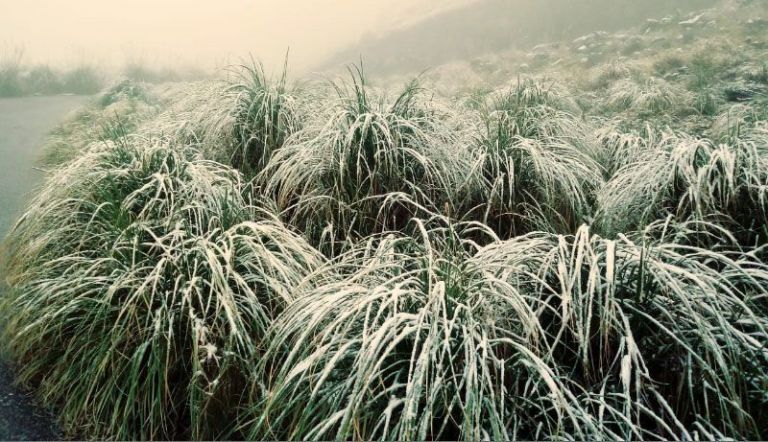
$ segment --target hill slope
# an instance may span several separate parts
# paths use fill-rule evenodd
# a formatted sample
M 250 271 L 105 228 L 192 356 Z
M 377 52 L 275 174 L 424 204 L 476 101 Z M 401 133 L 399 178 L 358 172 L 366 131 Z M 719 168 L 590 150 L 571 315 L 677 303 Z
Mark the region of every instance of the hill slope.
M 392 74 L 404 71 L 421 70 L 448 62 L 470 58 L 484 54 L 516 48 L 528 47 L 546 42 L 572 38 L 598 29 L 614 31 L 630 26 L 649 17 L 659 17 L 679 11 L 686 11 L 711 5 L 713 0 L 690 0 L 671 2 L 660 0 L 638 2 L 627 0 L 483 0 L 435 15 L 416 23 L 410 24 L 383 37 L 366 39 L 353 46 L 338 52 L 318 68 L 323 70 L 358 60 L 362 54 L 371 71 L 383 74 Z

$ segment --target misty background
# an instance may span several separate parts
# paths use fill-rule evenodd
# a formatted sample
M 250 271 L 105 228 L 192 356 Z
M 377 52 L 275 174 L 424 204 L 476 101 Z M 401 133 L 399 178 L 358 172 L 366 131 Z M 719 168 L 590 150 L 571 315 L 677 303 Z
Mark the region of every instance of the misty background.
M 193 66 L 200 69 L 211 70 L 239 62 L 251 54 L 271 69 L 279 65 L 290 47 L 290 67 L 294 74 L 331 68 L 358 60 L 362 56 L 368 68 L 377 73 L 388 73 L 400 70 L 419 70 L 456 59 L 464 59 L 490 52 L 577 36 L 596 30 L 615 30 L 635 23 L 645 17 L 655 17 L 709 5 L 713 0 L 647 0 L 640 2 L 633 0 L 288 0 L 277 1 L 257 0 L 194 1 L 172 0 L 136 0 L 129 2 L 94 0 L 0 0 L 0 53 L 22 49 L 25 62 L 62 66 L 86 63 L 115 68 L 127 63 L 143 63 L 165 67 Z
M 0 0 L 0 42 L 5 48 L 22 47 L 27 62 L 60 64 L 88 62 L 113 65 L 138 59 L 149 63 L 192 64 L 204 67 L 216 67 L 236 62 L 250 53 L 271 67 L 281 63 L 289 46 L 292 70 L 308 70 L 339 48 L 358 42 L 363 35 L 381 36 L 403 24 L 470 3 L 474 0 L 393 0 L 371 1 L 339 0 L 320 1 L 308 0 L 226 0 L 222 1 L 138 0 L 127 2 L 96 0 Z

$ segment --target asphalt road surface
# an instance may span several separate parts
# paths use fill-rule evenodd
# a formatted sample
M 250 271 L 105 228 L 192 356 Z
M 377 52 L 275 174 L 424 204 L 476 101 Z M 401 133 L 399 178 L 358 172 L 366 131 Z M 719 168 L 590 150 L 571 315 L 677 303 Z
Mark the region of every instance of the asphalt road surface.
M 71 96 L 33 97 L 0 99 L 0 238 L 4 238 L 16 218 L 21 212 L 31 191 L 42 182 L 43 174 L 34 168 L 42 146 L 49 131 L 68 114 L 86 102 L 87 97 Z M 14 370 L 11 363 L 1 358 L 0 363 L 0 440 L 45 440 L 58 439 L 62 437 L 50 413 L 36 405 L 30 394 L 14 385 Z M 4 278 L 0 274 L 0 293 Z

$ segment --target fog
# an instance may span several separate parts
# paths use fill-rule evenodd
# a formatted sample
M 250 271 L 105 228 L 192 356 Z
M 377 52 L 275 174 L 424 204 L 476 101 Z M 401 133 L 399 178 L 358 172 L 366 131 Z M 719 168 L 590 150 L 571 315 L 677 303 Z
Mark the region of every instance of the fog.
M 209 70 L 239 62 L 251 54 L 270 68 L 275 68 L 282 62 L 289 47 L 291 71 L 296 75 L 311 70 L 337 67 L 363 57 L 374 70 L 422 69 L 455 59 L 464 59 L 516 45 L 523 46 L 564 38 L 599 29 L 616 29 L 636 23 L 643 18 L 708 4 L 713 0 L 649 0 L 642 2 L 631 0 L 224 0 L 134 0 L 130 2 L 111 0 L 0 0 L 0 49 L 23 48 L 25 63 L 43 63 L 60 66 L 86 63 L 99 66 L 118 67 L 127 63 L 137 63 L 160 67 L 194 67 Z
M 468 0 L 264 0 L 138 0 L 126 1 L 104 0 L 0 0 L 0 48 L 23 48 L 25 61 L 58 65 L 84 62 L 111 65 L 139 61 L 154 64 L 191 64 L 205 68 L 230 64 L 252 54 L 270 67 L 280 63 L 289 47 L 292 71 L 305 70 L 320 62 L 331 53 L 358 41 L 364 36 L 381 36 L 390 30 L 472 1 Z
M 539 44 L 567 40 L 596 31 L 617 31 L 641 24 L 646 18 L 660 18 L 667 15 L 684 14 L 713 4 L 715 0 L 483 0 L 424 18 L 417 23 L 403 27 L 380 38 L 373 35 L 329 57 L 323 66 L 329 69 L 355 61 L 364 53 L 368 71 L 378 73 L 415 72 L 456 60 L 469 60 L 482 55 L 512 49 L 528 49 Z

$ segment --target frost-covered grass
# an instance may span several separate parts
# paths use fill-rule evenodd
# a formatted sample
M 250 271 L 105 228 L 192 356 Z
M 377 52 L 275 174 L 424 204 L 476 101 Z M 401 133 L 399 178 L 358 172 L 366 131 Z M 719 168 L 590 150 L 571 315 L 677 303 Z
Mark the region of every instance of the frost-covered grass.
M 680 219 L 708 220 L 716 216 L 721 223 L 733 223 L 765 240 L 768 202 L 768 133 L 764 127 L 759 127 L 730 142 L 715 142 L 705 139 L 667 133 L 658 134 L 645 149 L 638 150 L 615 173 L 598 194 L 599 222 L 615 232 L 633 230 L 657 219 L 662 219 L 671 214 Z
M 333 84 L 325 111 L 313 116 L 274 153 L 258 180 L 263 184 L 265 193 L 273 197 L 291 223 L 318 241 L 357 240 L 359 236 L 404 227 L 412 213 L 424 206 L 431 210 L 456 202 L 455 196 L 472 176 L 471 153 L 455 148 L 457 140 L 445 127 L 440 108 L 427 98 L 417 82 L 409 83 L 399 94 L 391 95 L 368 86 L 361 69 L 352 69 L 349 81 L 341 80 Z
M 46 168 L 60 166 L 78 158 L 87 152 L 90 147 L 99 146 L 106 141 L 115 141 L 121 137 L 135 132 L 142 123 L 157 115 L 162 104 L 160 98 L 146 86 L 129 80 L 124 80 L 109 87 L 87 105 L 58 126 L 50 133 L 39 162 Z
M 637 81 L 631 79 L 621 80 L 613 84 L 609 91 L 607 106 L 618 111 L 630 110 L 639 113 L 652 113 L 677 112 L 684 111 L 691 106 L 692 98 L 687 91 L 678 88 L 661 79 L 655 78 Z
M 249 438 L 302 440 L 353 439 L 377 440 L 484 439 L 707 439 L 760 434 L 765 404 L 764 390 L 768 355 L 758 336 L 765 336 L 768 321 L 763 301 L 768 268 L 753 258 L 718 253 L 641 236 L 606 240 L 581 227 L 574 236 L 535 233 L 480 248 L 461 239 L 453 229 L 429 229 L 422 225 L 421 237 L 384 236 L 370 239 L 321 270 L 296 290 L 300 295 L 275 322 L 267 339 L 267 351 L 255 371 L 273 373 L 269 383 L 254 389 L 254 406 L 245 426 Z
M 99 438 L 131 439 L 208 438 L 226 436 L 250 372 L 250 362 L 260 351 L 260 343 L 273 318 L 294 298 L 293 287 L 323 259 L 298 235 L 287 229 L 251 197 L 237 170 L 201 159 L 197 152 L 151 140 L 120 140 L 93 151 L 62 169 L 47 183 L 7 240 L 9 257 L 5 271 L 12 289 L 3 302 L 6 345 L 21 367 L 20 381 L 35 383 L 46 402 L 57 407 L 65 428 Z
M 503 90 L 490 95 L 482 112 L 482 124 L 477 134 L 474 149 L 479 158 L 483 186 L 473 202 L 479 219 L 491 226 L 504 238 L 532 231 L 570 232 L 591 216 L 591 202 L 594 193 L 602 181 L 601 167 L 597 161 L 598 146 L 585 123 L 574 113 L 577 107 L 565 92 L 529 80 L 509 90 Z
M 729 37 L 695 44 L 723 51 L 692 58 L 651 46 L 674 21 L 620 42 L 637 46 L 632 55 L 586 70 L 580 54 L 496 87 L 464 84 L 453 95 L 436 93 L 428 74 L 396 85 L 372 82 L 359 66 L 326 81 L 299 81 L 282 71 L 272 75 L 256 63 L 236 68 L 229 79 L 164 87 L 124 82 L 105 92 L 77 122 L 61 130 L 49 178 L 7 240 L 5 267 L 11 293 L 3 300 L 4 346 L 22 367 L 21 380 L 34 388 L 75 436 L 114 439 L 201 439 L 232 438 L 296 440 L 559 439 L 765 439 L 768 435 L 768 264 L 768 125 L 757 52 L 751 45 L 732 57 L 723 49 L 738 47 Z

